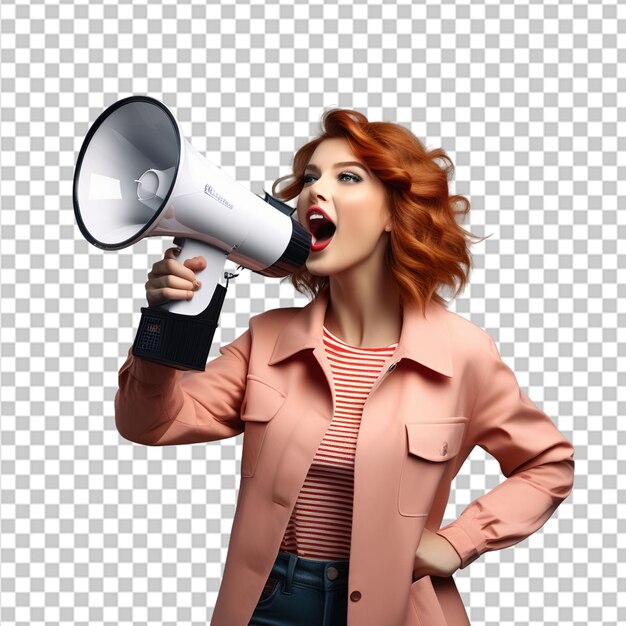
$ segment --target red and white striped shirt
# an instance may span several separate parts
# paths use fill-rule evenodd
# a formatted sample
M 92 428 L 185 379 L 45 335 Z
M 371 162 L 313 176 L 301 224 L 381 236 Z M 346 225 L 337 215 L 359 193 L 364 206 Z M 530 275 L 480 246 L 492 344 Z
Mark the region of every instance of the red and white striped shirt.
M 336 410 L 331 422 L 317 450 L 289 521 L 280 549 L 302 557 L 326 560 L 348 559 L 350 551 L 353 499 L 355 449 L 364 403 L 386 360 L 393 355 L 398 342 L 382 348 L 360 348 L 347 344 L 334 335 L 324 326 L 324 345 L 332 373 L 336 399 Z

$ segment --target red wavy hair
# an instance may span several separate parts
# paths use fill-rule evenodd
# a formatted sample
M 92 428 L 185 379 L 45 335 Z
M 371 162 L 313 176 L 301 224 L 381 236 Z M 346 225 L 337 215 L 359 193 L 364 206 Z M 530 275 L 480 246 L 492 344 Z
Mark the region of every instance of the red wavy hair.
M 388 206 L 392 216 L 390 242 L 385 259 L 390 274 L 399 287 L 402 303 L 415 302 L 424 312 L 431 299 L 445 306 L 447 302 L 436 292 L 441 286 L 456 287 L 453 298 L 462 292 L 468 280 L 472 265 L 470 252 L 471 238 L 477 237 L 459 225 L 455 218 L 466 216 L 470 209 L 470 201 L 462 195 L 449 195 L 448 178 L 454 173 L 454 165 L 443 149 L 426 150 L 420 140 L 407 129 L 395 123 L 383 122 L 371 122 L 360 112 L 344 109 L 330 109 L 323 114 L 321 122 L 322 134 L 299 148 L 293 159 L 292 174 L 277 179 L 272 186 L 272 195 L 284 201 L 292 199 L 300 194 L 304 185 L 304 171 L 318 145 L 328 138 L 345 138 L 354 154 L 366 163 L 370 170 L 385 184 Z M 329 277 L 311 275 L 304 266 L 282 280 L 290 280 L 297 291 L 314 297 L 329 284 Z M 290 178 L 291 183 L 278 192 L 277 186 Z

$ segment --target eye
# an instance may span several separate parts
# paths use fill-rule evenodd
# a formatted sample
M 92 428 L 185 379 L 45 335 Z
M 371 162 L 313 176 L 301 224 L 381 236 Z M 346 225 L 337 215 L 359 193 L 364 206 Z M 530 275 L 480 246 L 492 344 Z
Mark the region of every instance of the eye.
M 341 172 L 338 176 L 339 180 L 340 179 L 346 180 L 344 177 L 348 177 L 348 181 L 359 182 L 363 179 L 361 177 L 355 174 L 347 172 Z M 310 174 L 305 174 L 302 179 L 304 185 L 312 181 L 315 177 Z
M 339 176 L 340 178 L 345 176 L 349 177 L 349 180 L 351 180 L 355 182 L 360 182 L 358 181 L 362 180 L 358 175 L 346 172 L 342 172 Z

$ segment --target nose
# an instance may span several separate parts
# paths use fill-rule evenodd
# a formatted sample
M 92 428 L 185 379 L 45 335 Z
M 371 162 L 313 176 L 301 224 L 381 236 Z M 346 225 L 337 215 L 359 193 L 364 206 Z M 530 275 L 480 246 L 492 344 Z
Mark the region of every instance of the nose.
M 320 178 L 318 178 L 309 185 L 309 189 L 310 199 L 313 201 L 319 198 L 326 201 L 327 196 L 320 182 Z

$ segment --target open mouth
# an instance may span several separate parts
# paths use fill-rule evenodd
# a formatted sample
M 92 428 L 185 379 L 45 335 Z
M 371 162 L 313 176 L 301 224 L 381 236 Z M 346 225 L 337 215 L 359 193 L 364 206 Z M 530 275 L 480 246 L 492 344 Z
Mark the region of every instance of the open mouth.
M 310 231 L 312 235 L 312 244 L 314 245 L 329 241 L 333 237 L 337 227 L 330 221 L 322 217 L 320 218 L 314 218 L 310 220 Z
M 312 205 L 307 212 L 307 217 L 308 229 L 312 236 L 311 247 L 311 251 L 319 251 L 325 248 L 331 242 L 336 230 L 336 226 L 326 213 L 321 207 Z

